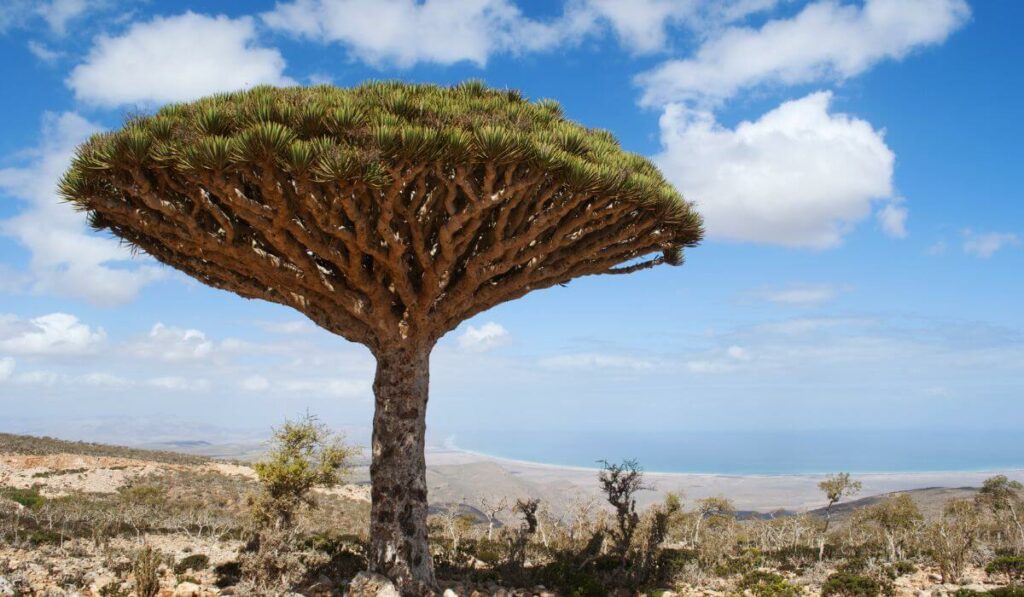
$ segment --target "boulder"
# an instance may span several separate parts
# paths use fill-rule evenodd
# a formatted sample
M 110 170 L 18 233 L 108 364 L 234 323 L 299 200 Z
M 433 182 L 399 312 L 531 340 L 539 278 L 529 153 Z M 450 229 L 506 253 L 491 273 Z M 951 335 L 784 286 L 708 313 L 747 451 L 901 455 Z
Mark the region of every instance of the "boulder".
M 350 597 L 400 597 L 400 593 L 394 584 L 388 579 L 382 575 L 364 571 L 356 575 L 349 584 L 347 595 Z
M 13 597 L 15 594 L 15 590 L 13 584 L 4 577 L 0 576 L 0 597 Z
M 173 594 L 174 597 L 200 597 L 203 595 L 202 588 L 197 584 L 190 582 L 182 582 L 175 587 Z

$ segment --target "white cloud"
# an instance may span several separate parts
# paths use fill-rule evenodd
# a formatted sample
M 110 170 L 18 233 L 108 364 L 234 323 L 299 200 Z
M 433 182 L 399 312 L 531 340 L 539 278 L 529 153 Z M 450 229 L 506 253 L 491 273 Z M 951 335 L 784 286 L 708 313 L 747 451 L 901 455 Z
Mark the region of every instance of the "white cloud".
M 305 379 L 284 381 L 281 385 L 284 391 L 299 394 L 306 394 L 344 399 L 359 398 L 364 398 L 372 395 L 372 390 L 370 385 L 367 381 L 337 378 L 328 378 L 326 379 Z
M 996 232 L 980 233 L 967 229 L 964 233 L 963 249 L 965 253 L 977 257 L 986 259 L 991 257 L 1000 250 L 1006 247 L 1020 245 L 1020 237 L 1014 233 L 1000 233 Z
M 109 106 L 143 103 L 158 103 L 190 100 L 216 92 L 233 91 L 261 84 L 290 85 L 295 82 L 284 76 L 285 61 L 278 50 L 257 46 L 255 21 L 248 17 L 233 19 L 223 16 L 213 17 L 187 12 L 175 17 L 157 17 L 147 22 L 133 24 L 124 34 L 116 37 L 99 36 L 83 63 L 74 68 L 66 81 L 79 100 Z
M 876 217 L 883 232 L 889 237 L 901 239 L 907 237 L 906 223 L 908 215 L 908 209 L 893 203 L 887 203 L 876 212 Z
M 62 54 L 59 52 L 52 50 L 42 43 L 31 39 L 27 44 L 28 49 L 32 54 L 42 61 L 51 64 L 56 62 L 56 61 Z
M 692 0 L 632 0 L 625 2 L 618 0 L 586 0 L 571 4 L 563 20 L 570 26 L 570 30 L 582 33 L 596 30 L 604 21 L 610 26 L 623 46 L 636 53 L 648 53 L 663 50 L 669 45 L 668 36 L 671 27 L 682 27 L 703 32 L 711 31 L 725 24 L 742 19 L 754 13 L 769 9 L 777 4 L 777 0 L 718 0 L 711 2 L 703 2 Z
M 687 360 L 684 364 L 685 368 L 692 373 L 717 373 L 733 370 L 742 363 L 752 360 L 752 356 L 749 350 L 741 346 L 733 345 L 722 350 L 716 351 L 704 358 Z
M 53 32 L 63 35 L 69 22 L 85 13 L 91 6 L 99 3 L 86 0 L 50 0 L 52 1 L 42 3 L 38 6 L 37 11 L 47 23 Z
M 758 290 L 751 293 L 757 298 L 782 305 L 793 306 L 815 306 L 832 301 L 836 297 L 838 290 L 835 286 L 819 284 L 818 285 L 803 284 L 780 288 L 771 288 Z
M 94 372 L 84 376 L 81 381 L 86 384 L 92 386 L 118 388 L 128 387 L 134 384 L 129 380 L 118 376 L 103 372 Z
M 740 90 L 761 84 L 793 85 L 809 83 L 825 79 L 842 80 L 862 73 L 881 60 L 900 59 L 916 48 L 942 42 L 969 19 L 970 11 L 964 0 L 868 0 L 861 6 L 823 0 L 808 5 L 793 18 L 773 20 L 759 28 L 733 27 L 705 42 L 691 58 L 670 61 L 638 77 L 638 83 L 644 88 L 643 103 L 657 105 L 681 101 L 719 101 L 733 96 Z
M 209 381 L 204 379 L 189 379 L 179 376 L 162 376 L 147 380 L 146 385 L 157 388 L 172 391 L 204 391 L 209 389 L 210 385 Z
M 653 361 L 629 356 L 597 353 L 574 353 L 549 357 L 541 360 L 539 364 L 542 368 L 556 370 L 616 369 L 641 370 L 650 370 L 657 367 L 657 363 Z
M 25 202 L 28 206 L 16 216 L 0 221 L 0 232 L 16 239 L 31 251 L 29 289 L 34 292 L 55 294 L 83 298 L 95 304 L 106 306 L 122 304 L 135 298 L 142 286 L 165 276 L 165 269 L 150 265 L 138 265 L 149 261 L 133 260 L 129 251 L 113 239 L 101 237 L 87 231 L 85 218 L 57 196 L 57 183 L 69 164 L 75 147 L 101 128 L 75 113 L 45 113 L 43 121 L 42 139 L 39 146 L 19 154 L 28 161 L 23 166 L 0 169 L 0 192 Z
M 458 337 L 458 347 L 464 351 L 481 353 L 489 351 L 505 344 L 509 341 L 510 335 L 507 329 L 495 322 L 487 322 L 478 328 L 471 325 Z
M 0 6 L 0 34 L 10 28 L 27 26 L 31 24 L 34 19 L 43 19 L 52 32 L 58 35 L 64 35 L 70 22 L 80 17 L 88 10 L 102 7 L 107 4 L 106 0 L 5 0 Z
M 4 382 L 11 378 L 15 370 L 16 364 L 15 359 L 8 357 L 0 358 L 0 382 Z
M 662 152 L 654 158 L 662 169 L 687 198 L 697 203 L 710 237 L 819 249 L 840 245 L 845 233 L 870 214 L 873 200 L 891 198 L 894 155 L 884 142 L 883 135 L 867 122 L 841 113 L 830 113 L 831 92 L 819 92 L 785 103 L 754 121 L 741 122 L 734 130 L 721 126 L 709 112 L 694 111 L 678 104 L 669 105 L 661 118 Z
M 265 391 L 270 387 L 270 383 L 268 379 L 259 375 L 253 375 L 241 380 L 240 385 L 243 389 L 250 391 Z
M 466 61 L 484 65 L 492 53 L 548 49 L 564 42 L 569 29 L 529 20 L 510 0 L 334 0 L 296 0 L 275 5 L 275 9 L 260 16 L 268 27 L 326 43 L 336 42 L 346 45 L 354 56 L 372 64 L 393 63 L 403 68 L 422 62 L 449 64 Z
M 266 321 L 257 323 L 260 327 L 269 332 L 285 335 L 305 334 L 314 331 L 315 327 L 307 320 L 291 320 L 293 321 L 278 322 Z
M 37 355 L 65 355 L 82 354 L 90 352 L 107 338 L 103 328 L 93 329 L 79 321 L 77 317 L 64 313 L 53 313 L 25 321 L 11 315 L 0 316 L 0 350 L 16 354 Z
M 185 329 L 167 326 L 162 323 L 157 323 L 151 329 L 146 338 L 129 345 L 130 352 L 137 356 L 145 358 L 156 358 L 168 361 L 180 361 L 202 359 L 209 356 L 214 351 L 214 343 L 208 339 L 203 332 L 195 329 Z
M 23 385 L 33 385 L 52 386 L 62 380 L 62 376 L 50 371 L 40 370 L 18 374 L 12 377 L 12 382 Z

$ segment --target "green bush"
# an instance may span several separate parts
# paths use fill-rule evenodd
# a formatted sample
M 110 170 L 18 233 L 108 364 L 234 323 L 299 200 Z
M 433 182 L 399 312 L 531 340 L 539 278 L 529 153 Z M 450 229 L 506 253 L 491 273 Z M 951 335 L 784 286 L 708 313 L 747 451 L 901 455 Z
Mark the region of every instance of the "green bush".
M 693 550 L 684 549 L 662 548 L 658 556 L 658 578 L 662 581 L 666 582 L 670 581 L 683 571 L 686 565 L 690 562 L 694 562 L 698 560 L 698 554 Z
M 236 561 L 231 561 L 219 565 L 214 568 L 214 573 L 216 577 L 215 585 L 219 588 L 224 588 L 232 586 L 239 582 L 241 577 L 241 564 Z
M 797 597 L 801 592 L 799 588 L 793 585 L 780 575 L 775 573 L 759 570 L 755 570 L 745 573 L 738 584 L 738 588 L 742 591 L 748 590 L 756 597 Z
M 828 597 L 832 596 L 839 597 L 877 597 L 881 592 L 882 587 L 879 582 L 872 578 L 849 572 L 838 572 L 828 577 L 822 588 L 822 597 Z
M 183 574 L 189 571 L 198 571 L 203 570 L 209 566 L 209 557 L 203 554 L 194 554 L 186 557 L 179 561 L 174 567 L 175 574 Z
M 604 588 L 604 584 L 592 574 L 579 569 L 573 562 L 552 562 L 542 568 L 539 576 L 542 583 L 546 586 L 558 589 L 561 593 L 571 597 L 604 597 L 608 595 L 608 591 Z
M 1024 557 L 1020 556 L 1002 556 L 991 561 L 985 568 L 986 572 L 991 575 L 1002 575 L 1011 581 L 1024 580 Z
M 917 568 L 912 562 L 906 561 L 898 561 L 893 565 L 893 569 L 898 576 L 902 576 L 910 574 L 917 572 Z
M 45 503 L 46 499 L 39 494 L 38 490 L 34 487 L 29 489 L 9 488 L 0 488 L 0 497 L 6 498 L 32 510 L 36 510 Z

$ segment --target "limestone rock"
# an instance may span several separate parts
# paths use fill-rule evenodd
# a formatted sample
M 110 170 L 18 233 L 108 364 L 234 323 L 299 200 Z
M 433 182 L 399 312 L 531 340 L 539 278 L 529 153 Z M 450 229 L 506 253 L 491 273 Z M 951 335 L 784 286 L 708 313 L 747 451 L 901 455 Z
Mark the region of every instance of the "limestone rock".
M 15 594 L 14 585 L 4 577 L 0 576 L 0 597 L 13 597 Z
M 183 582 L 176 586 L 173 593 L 174 597 L 201 597 L 203 593 L 200 586 L 191 582 Z
M 350 597 L 400 597 L 400 593 L 393 583 L 385 577 L 379 574 L 364 571 L 359 573 L 350 583 L 347 594 Z

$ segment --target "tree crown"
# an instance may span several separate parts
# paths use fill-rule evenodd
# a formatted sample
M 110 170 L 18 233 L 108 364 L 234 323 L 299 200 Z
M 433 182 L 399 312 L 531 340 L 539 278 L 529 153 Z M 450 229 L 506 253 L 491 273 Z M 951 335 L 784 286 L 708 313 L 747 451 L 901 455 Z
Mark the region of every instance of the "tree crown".
M 647 158 L 623 150 L 608 131 L 585 128 L 566 119 L 556 101 L 528 101 L 515 91 L 492 89 L 473 81 L 450 87 L 375 81 L 349 89 L 327 86 L 284 88 L 261 87 L 163 107 L 153 115 L 132 117 L 121 130 L 95 135 L 81 147 L 61 184 L 62 196 L 87 212 L 93 227 L 109 230 L 127 242 L 213 286 L 293 306 L 327 329 L 368 345 L 391 344 L 410 338 L 433 340 L 476 312 L 534 290 L 593 273 L 626 273 L 662 263 L 679 265 L 683 249 L 701 240 L 701 218 Z M 615 267 L 653 252 L 662 255 L 639 265 Z

